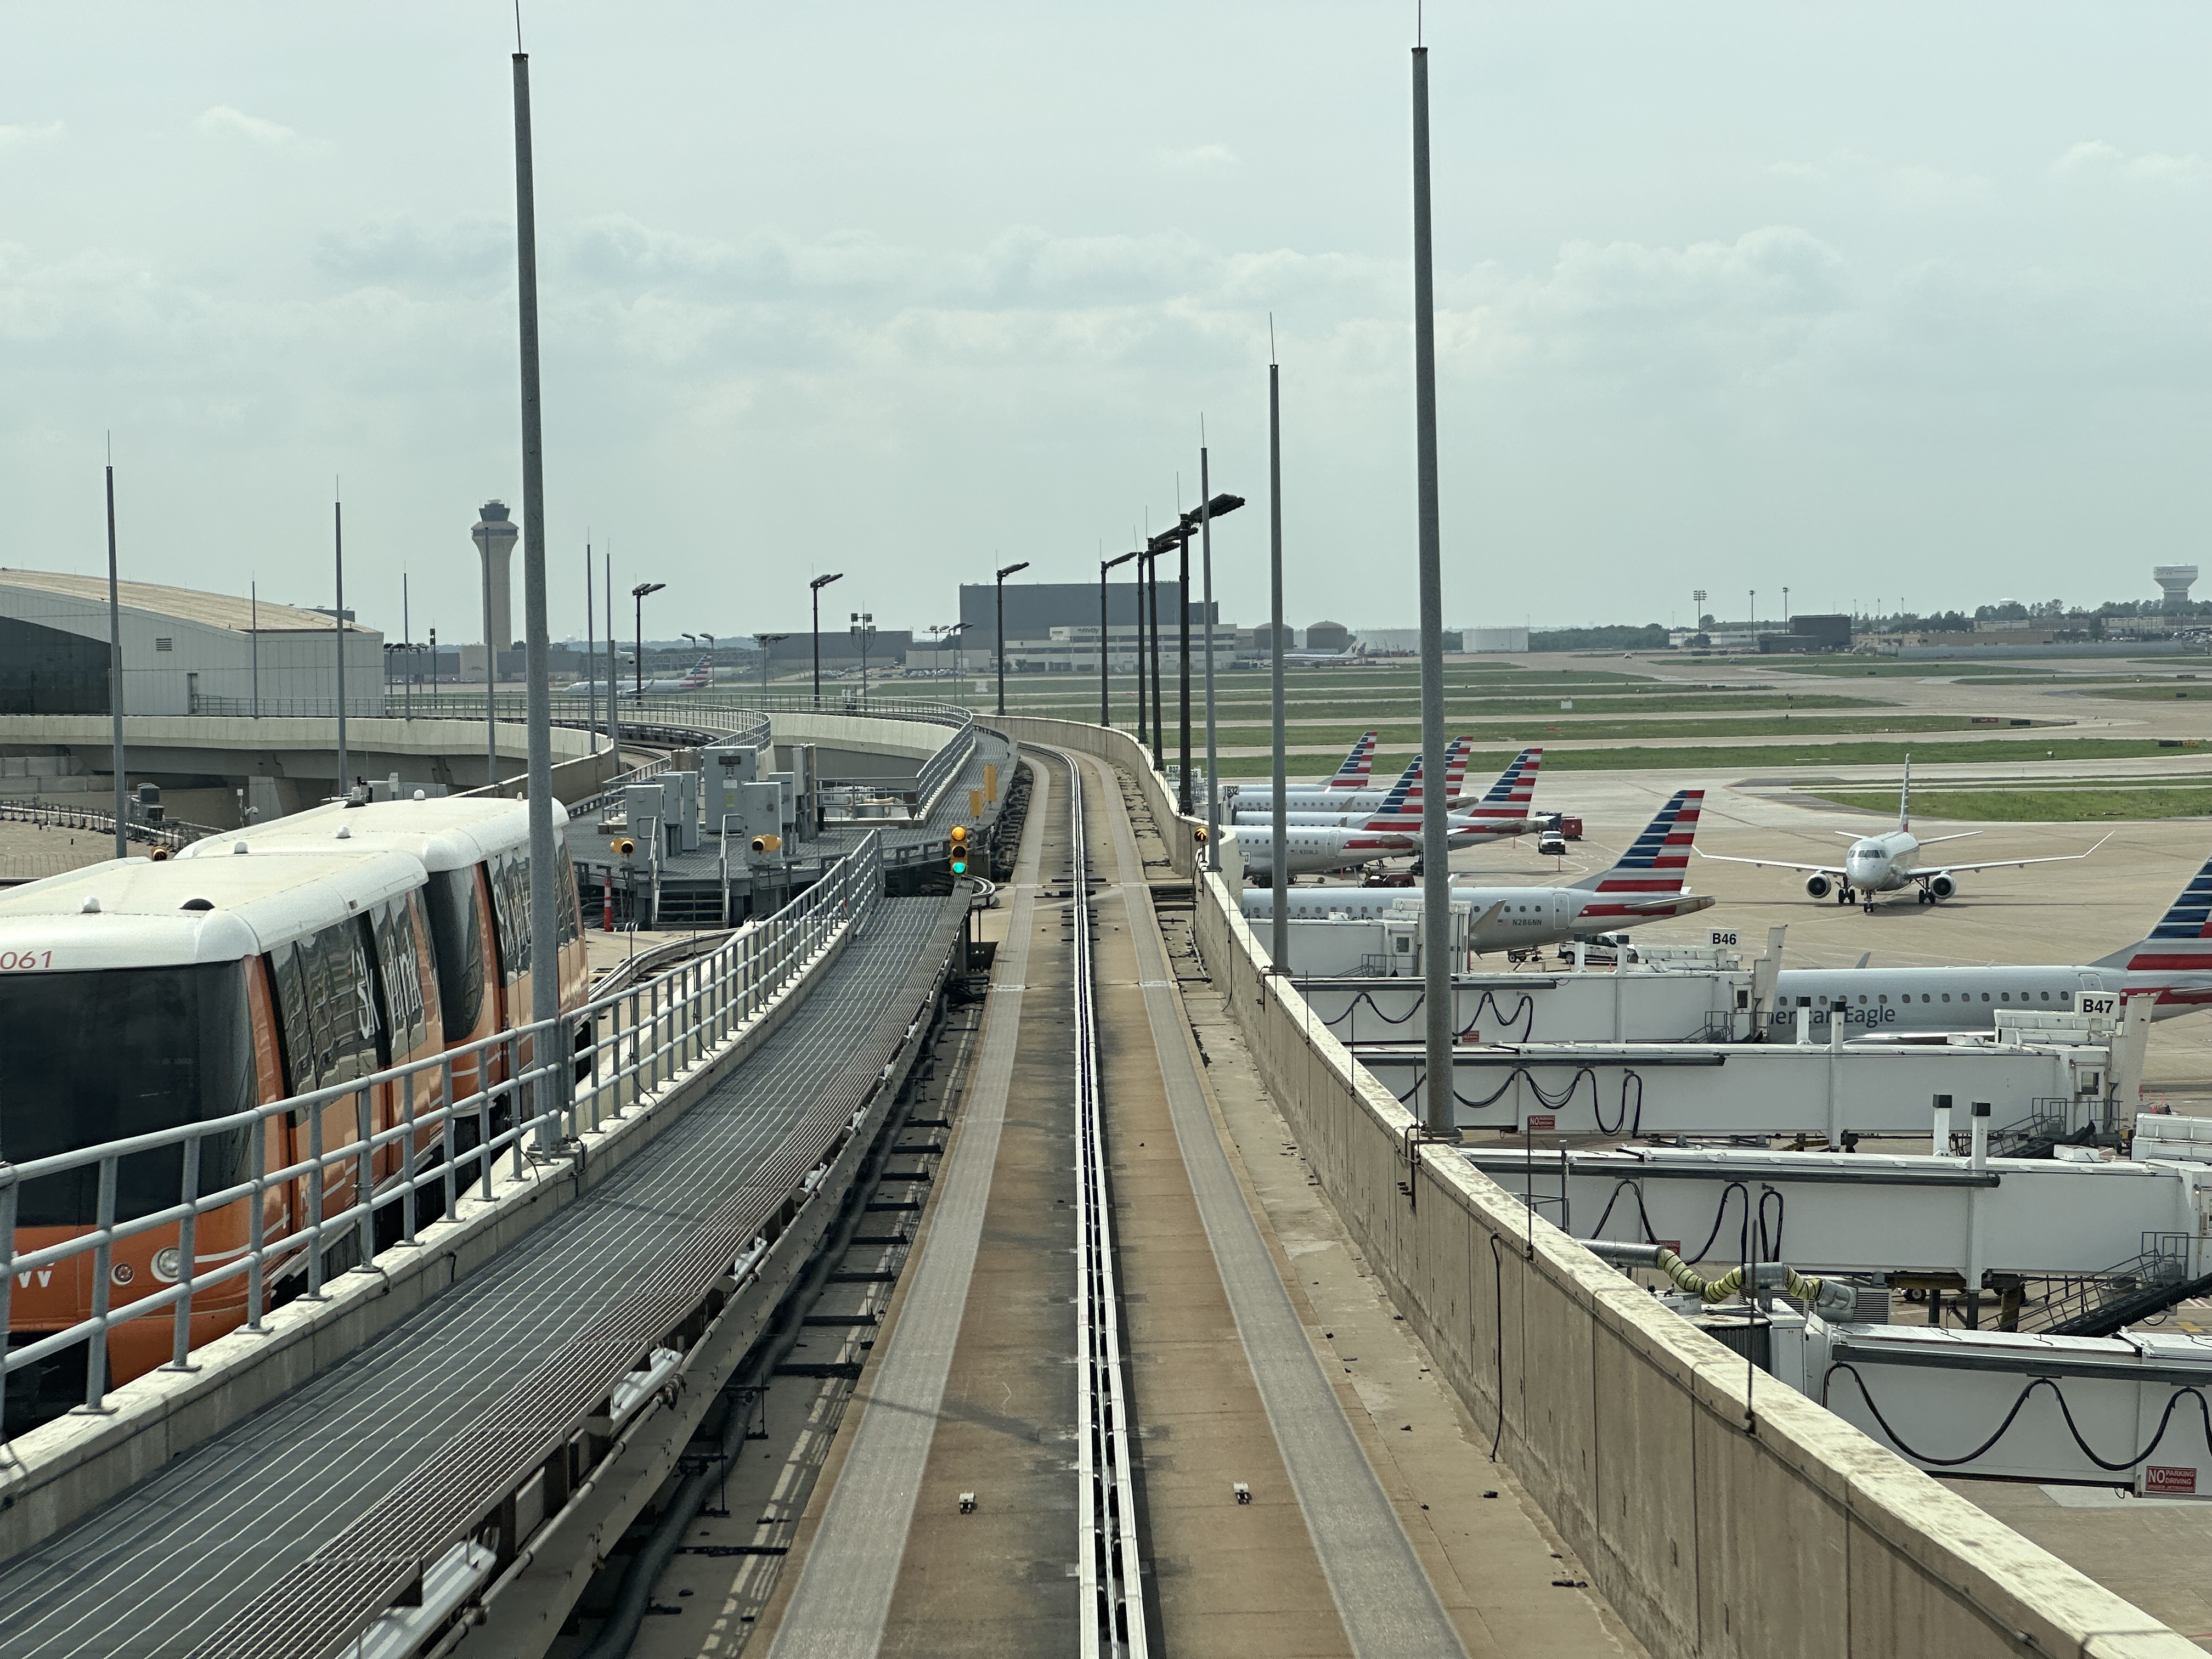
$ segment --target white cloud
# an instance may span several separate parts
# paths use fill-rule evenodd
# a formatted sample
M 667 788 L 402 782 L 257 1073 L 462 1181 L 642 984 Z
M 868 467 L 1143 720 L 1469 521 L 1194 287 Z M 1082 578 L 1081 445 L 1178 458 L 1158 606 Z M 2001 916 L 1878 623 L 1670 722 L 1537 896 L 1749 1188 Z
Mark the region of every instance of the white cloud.
M 1218 173 L 1241 168 L 1242 158 L 1234 149 L 1221 143 L 1211 143 L 1189 148 L 1158 147 L 1151 153 L 1154 165 L 1172 171 Z
M 2105 140 L 2088 140 L 2074 143 L 2050 166 L 2054 179 L 2089 180 L 2115 179 L 2125 185 L 2145 188 L 2189 188 L 2212 179 L 2212 161 L 2193 152 L 2179 155 L 2151 150 L 2130 155 Z
M 1895 198 L 1913 205 L 1948 206 L 1988 194 L 1991 181 L 1979 175 L 1953 173 L 1926 164 L 1911 164 L 1891 168 L 1888 177 L 1889 188 Z
M 228 106 L 216 106 L 203 112 L 194 122 L 194 129 L 204 136 L 239 136 L 264 146 L 280 147 L 294 144 L 299 137 L 294 130 L 276 123 L 252 116 Z
M 58 141 L 64 131 L 62 122 L 56 121 L 38 125 L 19 124 L 0 125 L 0 156 L 14 151 L 40 148 Z

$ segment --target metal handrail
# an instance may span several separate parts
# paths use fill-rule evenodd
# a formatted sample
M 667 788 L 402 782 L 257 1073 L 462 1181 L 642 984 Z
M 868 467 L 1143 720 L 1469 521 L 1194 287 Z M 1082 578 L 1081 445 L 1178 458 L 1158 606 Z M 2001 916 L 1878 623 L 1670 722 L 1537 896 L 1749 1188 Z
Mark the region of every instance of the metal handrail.
M 52 827 L 113 831 L 116 821 L 112 813 L 74 807 L 57 807 L 17 802 L 0 802 L 0 819 L 46 824 Z M 156 824 L 125 819 L 125 834 L 129 839 L 173 849 L 222 832 L 211 827 L 173 818 Z
M 678 1074 L 731 1043 L 849 928 L 863 923 L 882 891 L 881 836 L 872 835 L 786 906 L 646 982 L 620 986 L 559 1015 L 360 1078 L 228 1115 L 13 1164 L 0 1159 L 0 1330 L 6 1330 L 16 1276 L 88 1255 L 94 1260 L 93 1314 L 74 1325 L 7 1350 L 0 1363 L 0 1409 L 9 1375 L 78 1342 L 88 1342 L 86 1407 L 104 1408 L 109 1331 L 117 1325 L 173 1309 L 173 1365 L 186 1363 L 193 1302 L 212 1287 L 246 1278 L 246 1329 L 262 1329 L 270 1278 L 293 1272 L 303 1251 L 308 1297 L 322 1295 L 325 1241 L 358 1232 L 362 1267 L 374 1272 L 375 1214 L 398 1203 L 403 1247 L 416 1243 L 417 1194 L 440 1186 L 447 1218 L 458 1220 L 465 1186 L 492 1202 L 495 1161 L 504 1153 L 519 1179 L 529 1161 L 555 1161 L 608 1121 L 654 1104 Z M 26 1182 L 95 1166 L 100 1170 L 96 1219 L 90 1228 L 54 1244 L 21 1253 L 14 1247 L 19 1195 Z M 179 1229 L 178 1279 L 114 1309 L 110 1301 L 112 1251 L 118 1242 L 172 1227 Z M 123 1221 L 114 1215 L 123 1158 L 181 1146 L 183 1176 L 177 1204 Z M 194 1223 L 243 1199 L 250 1200 L 248 1249 L 204 1273 L 194 1255 Z M 203 1145 L 245 1130 L 253 1158 L 251 1176 L 210 1194 L 197 1193 Z M 308 1182 L 308 1219 L 277 1239 L 262 1237 L 263 1198 L 296 1180 Z M 267 1122 L 292 1113 L 309 1128 L 310 1156 L 273 1171 L 264 1167 Z M 320 1146 L 325 1108 L 351 1097 L 357 1130 L 341 1146 Z M 404 1121 L 373 1128 L 372 1092 L 381 1086 L 404 1089 Z M 402 1146 L 409 1171 L 378 1185 L 372 1177 L 378 1152 Z M 334 1177 L 356 1182 L 353 1202 L 327 1215 L 321 1202 Z M 443 1105 L 416 1110 L 417 1080 L 435 1075 Z M 454 1072 L 474 1069 L 475 1091 L 455 1097 Z M 416 1144 L 426 1131 L 438 1137 L 434 1157 L 424 1162 Z M 477 1143 L 459 1147 L 456 1125 L 474 1121 Z M 571 1047 L 568 1033 L 588 1020 L 590 1043 Z M 516 1106 L 508 1125 L 495 1133 L 495 1110 Z M 493 1055 L 503 1057 L 507 1076 L 490 1081 Z M 518 1063 L 526 1041 L 533 1064 Z

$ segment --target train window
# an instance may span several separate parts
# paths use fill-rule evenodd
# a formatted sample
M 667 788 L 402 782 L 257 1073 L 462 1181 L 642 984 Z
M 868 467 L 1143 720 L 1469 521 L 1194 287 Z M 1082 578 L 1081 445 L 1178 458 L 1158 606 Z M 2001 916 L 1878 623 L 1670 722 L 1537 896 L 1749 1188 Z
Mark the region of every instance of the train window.
M 494 916 L 501 965 L 505 981 L 512 986 L 527 969 L 531 948 L 529 894 L 530 862 L 526 854 L 509 853 L 495 855 L 489 864 Z
M 427 887 L 432 944 L 438 980 L 444 1036 L 448 1043 L 464 1041 L 475 1030 L 481 1013 L 485 987 L 482 932 L 474 869 L 467 868 L 432 874 Z
M 370 1074 L 380 1067 L 382 1032 L 367 941 L 368 919 L 356 916 L 299 942 L 309 1018 L 313 1026 L 318 1085 L 325 1087 Z
M 386 1065 L 427 1042 L 428 1030 L 419 969 L 414 916 L 407 895 L 376 906 L 370 917 L 375 947 L 377 980 L 389 1048 L 382 1060 Z
M 284 1093 L 289 1097 L 310 1091 L 316 1086 L 313 1034 L 299 954 L 293 945 L 286 944 L 270 953 L 269 959 L 278 1015 L 277 1024 L 285 1077 Z
M 166 968 L 0 975 L 0 1029 L 42 1036 L 0 1044 L 0 1143 L 16 1163 L 249 1109 L 255 1103 L 255 1061 L 243 975 L 237 962 Z M 97 1220 L 99 1173 L 97 1165 L 24 1184 L 18 1195 L 17 1225 L 90 1225 Z M 170 1148 L 125 1158 L 118 1169 L 117 1219 L 132 1218 L 172 1205 L 181 1196 L 182 1152 Z M 198 1188 L 204 1195 L 244 1180 L 251 1141 L 243 1131 L 208 1139 L 202 1149 Z

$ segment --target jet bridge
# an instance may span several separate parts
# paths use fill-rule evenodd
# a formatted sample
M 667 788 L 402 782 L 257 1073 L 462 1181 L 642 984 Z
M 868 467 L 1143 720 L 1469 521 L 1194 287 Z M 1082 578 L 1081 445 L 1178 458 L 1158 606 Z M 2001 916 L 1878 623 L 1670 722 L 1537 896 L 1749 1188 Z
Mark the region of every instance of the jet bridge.
M 1808 1273 L 1951 1276 L 1974 1288 L 1992 1274 L 2022 1279 L 2115 1278 L 2148 1253 L 2165 1283 L 2187 1284 L 2212 1270 L 2212 1164 L 2127 1162 L 1659 1147 L 1537 1150 L 1465 1149 L 1466 1161 L 1579 1239 L 1665 1244 L 1688 1261 L 1778 1260 Z
M 1590 1135 L 1633 1139 L 1680 1136 L 1802 1136 L 1841 1147 L 1849 1137 L 1927 1134 L 1932 1096 L 1990 1103 L 1994 1132 L 2020 1132 L 2034 1124 L 2045 1141 L 2114 1130 L 2118 1101 L 2132 1114 L 2137 1083 L 2125 1063 L 2115 1076 L 2107 1046 L 2008 1043 L 1956 1036 L 1946 1043 L 1920 1045 L 1532 1042 L 1463 1045 L 1455 1051 L 1453 1086 L 1457 1126 L 1546 1136 Z M 1425 1054 L 1420 1043 L 1402 1042 L 1358 1045 L 1352 1052 L 1380 1084 L 1419 1115 L 1424 1112 Z
M 1504 1041 L 1655 1042 L 1748 1041 L 1759 1034 L 1758 1006 L 1762 993 L 1760 966 L 1739 967 L 1717 952 L 1700 951 L 1698 961 L 1623 965 L 1610 971 L 1518 972 L 1454 975 L 1454 1028 L 1461 1042 Z M 1419 1038 L 1425 993 L 1419 979 L 1389 974 L 1352 978 L 1307 978 L 1297 982 L 1303 999 L 1340 1041 L 1352 1046 Z

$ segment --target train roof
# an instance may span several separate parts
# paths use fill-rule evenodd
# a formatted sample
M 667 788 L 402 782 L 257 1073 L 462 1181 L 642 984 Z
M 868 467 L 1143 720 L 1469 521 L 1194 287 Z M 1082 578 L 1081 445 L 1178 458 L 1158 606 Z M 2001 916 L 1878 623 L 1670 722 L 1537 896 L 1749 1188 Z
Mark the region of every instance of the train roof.
M 338 854 L 265 857 L 237 854 L 156 862 L 143 859 L 112 860 L 0 891 L 0 960 L 12 954 L 35 971 L 76 971 L 235 961 L 268 951 L 421 886 L 427 877 L 422 861 L 403 852 L 379 850 Z
M 258 851 L 287 852 L 384 849 L 408 853 L 434 872 L 468 867 L 499 852 L 527 847 L 528 803 L 501 797 L 447 797 L 373 802 L 356 806 L 331 803 L 195 842 L 184 851 L 187 860 L 223 856 L 241 842 Z M 565 808 L 554 803 L 556 831 L 568 821 Z

